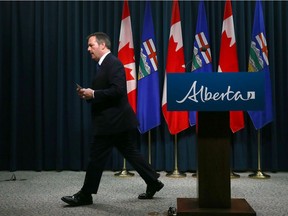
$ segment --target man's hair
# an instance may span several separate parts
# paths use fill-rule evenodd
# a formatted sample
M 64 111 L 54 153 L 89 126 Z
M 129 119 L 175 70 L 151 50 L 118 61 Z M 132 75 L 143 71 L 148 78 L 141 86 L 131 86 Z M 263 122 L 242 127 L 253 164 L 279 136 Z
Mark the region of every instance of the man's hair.
M 103 32 L 97 32 L 93 33 L 87 36 L 87 40 L 91 37 L 95 36 L 96 38 L 96 40 L 98 44 L 105 43 L 105 44 L 108 49 L 111 49 L 111 42 L 109 36 Z

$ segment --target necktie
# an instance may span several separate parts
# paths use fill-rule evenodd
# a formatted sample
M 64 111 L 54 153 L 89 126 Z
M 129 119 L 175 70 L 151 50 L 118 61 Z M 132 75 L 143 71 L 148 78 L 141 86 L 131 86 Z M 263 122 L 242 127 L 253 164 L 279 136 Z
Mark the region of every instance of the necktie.
M 99 63 L 97 63 L 96 68 L 96 73 L 98 71 L 100 67 Z
M 96 69 L 94 75 L 95 76 L 96 76 L 98 72 L 100 67 L 99 63 L 96 64 Z

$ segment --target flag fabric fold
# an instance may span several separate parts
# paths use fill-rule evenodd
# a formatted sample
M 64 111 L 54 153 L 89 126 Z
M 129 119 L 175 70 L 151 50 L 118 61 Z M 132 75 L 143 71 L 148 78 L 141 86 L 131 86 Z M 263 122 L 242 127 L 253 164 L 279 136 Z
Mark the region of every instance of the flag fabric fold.
M 139 130 L 142 134 L 160 125 L 161 121 L 160 104 L 159 77 L 158 72 L 158 63 L 156 49 L 156 43 L 154 33 L 154 28 L 151 10 L 150 1 L 147 1 L 146 4 L 144 17 L 142 37 L 139 65 L 138 79 L 137 98 L 137 117 L 139 121 Z
M 179 5 L 177 0 L 173 0 L 171 24 L 169 39 L 168 49 L 166 63 L 166 71 L 164 81 L 163 93 L 162 98 L 162 111 L 168 127 L 169 132 L 174 135 L 188 128 L 189 126 L 189 120 L 188 111 L 167 111 L 167 73 L 185 73 L 185 65 L 183 44 L 182 35 L 181 23 Z
M 194 43 L 193 48 L 192 66 L 191 71 L 195 73 L 206 72 L 212 72 L 212 58 L 210 46 L 210 42 L 207 22 L 204 1 L 202 0 L 199 3 L 198 12 L 197 23 Z M 196 124 L 196 111 L 190 111 L 189 114 L 189 122 L 192 127 Z
M 269 70 L 268 51 L 266 37 L 264 21 L 262 8 L 261 1 L 257 0 L 255 9 L 253 29 L 252 34 L 250 50 L 248 70 L 250 72 L 265 72 L 265 106 L 264 110 L 258 111 L 247 111 L 254 125 L 255 129 L 260 129 L 273 120 L 272 101 L 272 95 L 270 74 Z
M 236 41 L 235 33 L 234 28 L 233 14 L 232 9 L 231 0 L 226 0 L 224 14 L 222 30 L 221 42 L 219 59 L 218 72 L 237 72 L 239 71 L 238 64 L 238 59 Z M 230 118 L 230 127 L 232 132 L 234 133 L 244 128 L 244 116 L 243 111 L 231 111 L 229 112 Z
M 127 86 L 127 90 L 128 98 L 129 102 L 135 113 L 136 113 L 136 105 L 137 107 L 136 100 L 137 93 L 136 92 L 137 88 L 136 71 L 135 59 L 134 48 L 132 31 L 131 22 L 130 12 L 129 9 L 128 0 L 124 0 L 122 15 L 121 25 L 120 30 L 120 34 L 118 52 L 118 57 L 123 64 L 125 69 Z

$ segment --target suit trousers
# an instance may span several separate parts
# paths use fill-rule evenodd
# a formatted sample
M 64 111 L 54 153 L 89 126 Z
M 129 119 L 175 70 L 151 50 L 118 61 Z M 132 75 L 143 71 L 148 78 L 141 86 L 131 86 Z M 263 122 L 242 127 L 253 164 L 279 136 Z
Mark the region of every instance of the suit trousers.
M 90 157 L 88 165 L 86 172 L 83 186 L 81 190 L 86 193 L 92 194 L 96 194 L 98 190 L 101 178 L 105 165 L 110 157 L 111 156 L 113 147 L 116 147 L 123 156 L 133 167 L 147 184 L 152 184 L 157 180 L 159 176 L 155 170 L 151 166 L 143 157 L 139 151 L 136 147 L 136 129 L 115 134 L 103 135 L 97 135 L 95 136 L 90 148 Z

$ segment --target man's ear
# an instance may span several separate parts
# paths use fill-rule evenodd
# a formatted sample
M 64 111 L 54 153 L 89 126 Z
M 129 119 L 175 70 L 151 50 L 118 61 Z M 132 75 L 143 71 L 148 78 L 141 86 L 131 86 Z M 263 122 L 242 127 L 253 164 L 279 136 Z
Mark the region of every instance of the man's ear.
M 104 42 L 100 44 L 102 50 L 104 50 L 106 48 L 106 44 Z

